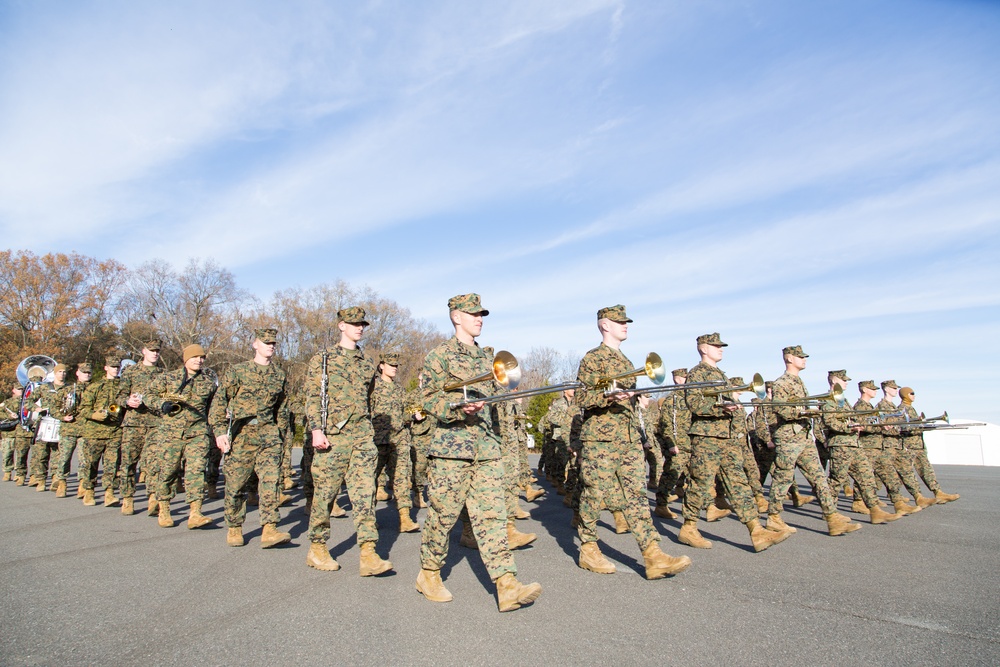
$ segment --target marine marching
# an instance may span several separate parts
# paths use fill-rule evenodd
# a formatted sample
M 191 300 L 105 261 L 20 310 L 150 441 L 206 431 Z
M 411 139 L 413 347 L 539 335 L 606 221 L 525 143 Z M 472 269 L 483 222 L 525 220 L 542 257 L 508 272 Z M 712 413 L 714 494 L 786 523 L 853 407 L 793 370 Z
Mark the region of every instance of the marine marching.
M 95 378 L 91 363 L 78 364 L 71 383 L 66 365 L 36 354 L 22 361 L 8 398 L 0 403 L 4 480 L 66 498 L 73 454 L 78 451 L 77 496 L 87 506 L 97 506 L 96 488 L 104 488 L 102 504 L 132 516 L 137 483 L 145 483 L 149 513 L 164 528 L 174 527 L 171 500 L 183 492 L 189 530 L 211 526 L 202 503 L 217 499 L 220 469 L 224 474 L 224 511 L 228 546 L 243 547 L 247 505 L 258 505 L 263 549 L 292 541 L 280 528 L 280 509 L 292 488 L 291 444 L 295 414 L 305 422 L 301 480 L 309 516 L 307 566 L 326 573 L 341 568 L 328 549 L 333 517 L 347 516 L 337 499 L 345 485 L 360 551 L 359 575 L 376 577 L 394 568 L 379 552 L 375 505 L 394 497 L 401 532 L 422 532 L 416 590 L 433 603 L 453 600 L 442 577 L 453 527 L 461 521 L 460 546 L 478 551 L 495 587 L 501 613 L 532 604 L 542 593 L 540 584 L 519 582 L 513 551 L 533 543 L 538 535 L 519 531 L 515 521 L 530 516 L 518 504 L 521 493 L 531 502 L 543 494 L 529 468 L 524 399 L 546 393 L 559 393 L 537 429 L 544 435 L 538 469 L 570 510 L 580 541 L 578 567 L 609 575 L 617 568 L 601 551 L 598 521 L 603 510 L 611 512 L 617 533 L 633 533 L 650 580 L 672 577 L 691 566 L 690 556 L 669 556 L 660 547 L 662 533 L 653 519 L 677 520 L 668 504 L 682 500 L 678 542 L 702 550 L 714 545 L 699 532 L 700 520 L 718 521 L 732 513 L 744 525 L 756 553 L 787 540 L 797 530 L 783 520 L 784 503 L 819 503 L 830 536 L 844 536 L 862 527 L 836 510 L 840 493 L 853 499 L 851 510 L 879 526 L 960 496 L 942 491 L 926 454 L 923 432 L 950 427 L 946 415 L 928 419 L 913 407 L 916 392 L 891 380 L 858 382 L 861 397 L 851 406 L 843 393 L 851 380 L 846 370 L 829 371 L 827 392 L 810 396 L 800 376 L 808 356 L 798 344 L 782 349 L 785 373 L 772 382 L 727 376 L 720 366 L 726 345 L 718 332 L 696 337 L 699 362 L 692 369 L 677 368 L 666 385 L 662 360 L 653 352 L 638 367 L 620 350 L 632 321 L 621 304 L 596 312 L 601 344 L 584 354 L 574 383 L 519 390 L 520 367 L 513 355 L 478 345 L 486 311 L 477 293 L 451 297 L 447 307 L 455 335 L 426 354 L 416 395 L 409 396 L 394 382 L 401 355 L 392 351 L 370 360 L 360 344 L 368 323 L 363 307 L 348 307 L 337 312 L 337 343 L 309 360 L 301 403 L 294 408 L 284 371 L 273 363 L 279 336 L 274 328 L 255 329 L 251 360 L 231 366 L 221 378 L 206 366 L 207 351 L 197 343 L 183 348 L 183 366 L 170 372 L 158 365 L 161 340 L 146 341 L 139 363 L 110 353 Z M 795 471 L 802 472 L 816 495 L 798 493 Z M 429 509 L 422 528 L 411 514 L 413 507 Z M 654 386 L 637 389 L 637 378 L 646 375 Z M 877 495 L 885 487 L 892 510 Z M 656 491 L 651 510 L 646 489 Z

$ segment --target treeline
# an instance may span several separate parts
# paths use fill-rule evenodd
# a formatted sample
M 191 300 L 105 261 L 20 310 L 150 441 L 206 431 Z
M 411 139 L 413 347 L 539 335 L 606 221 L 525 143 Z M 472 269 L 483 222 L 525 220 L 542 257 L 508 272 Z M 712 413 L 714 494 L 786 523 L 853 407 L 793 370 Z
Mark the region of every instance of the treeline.
M 17 363 L 30 354 L 43 354 L 71 366 L 88 360 L 101 368 L 105 354 L 115 351 L 138 360 L 143 343 L 153 338 L 163 339 L 162 364 L 170 370 L 180 365 L 183 346 L 198 342 L 208 350 L 208 365 L 221 374 L 231 364 L 250 358 L 254 329 L 270 325 L 279 329 L 279 362 L 288 373 L 292 387 L 298 387 L 308 359 L 327 345 L 335 345 L 340 334 L 333 326 L 338 309 L 351 305 L 364 306 L 371 324 L 362 343 L 371 356 L 384 350 L 402 353 L 399 377 L 404 386 L 413 386 L 427 351 L 447 337 L 428 322 L 415 319 L 407 309 L 366 287 L 354 287 L 343 281 L 306 288 L 279 289 L 266 303 L 238 285 L 232 273 L 210 260 L 191 260 L 179 272 L 160 259 L 130 268 L 114 260 L 103 261 L 77 254 L 52 253 L 39 256 L 28 251 L 0 251 L 0 376 L 13 382 Z

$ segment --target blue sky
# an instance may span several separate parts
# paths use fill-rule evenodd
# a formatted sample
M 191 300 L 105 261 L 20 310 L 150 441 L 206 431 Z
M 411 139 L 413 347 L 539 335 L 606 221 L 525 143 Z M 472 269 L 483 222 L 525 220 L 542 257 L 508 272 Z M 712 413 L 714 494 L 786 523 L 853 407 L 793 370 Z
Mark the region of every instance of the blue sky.
M 275 289 L 343 280 L 368 286 L 446 328 L 448 296 L 477 290 L 491 311 L 482 342 L 522 355 L 539 345 L 578 355 L 596 344 L 595 311 L 622 302 L 635 321 L 624 349 L 635 362 L 656 350 L 670 367 L 695 364 L 694 337 L 717 330 L 730 345 L 722 365 L 731 375 L 780 375 L 782 346 L 799 343 L 812 355 L 804 377 L 811 391 L 824 389 L 826 370 L 846 367 L 854 380 L 892 378 L 917 389 L 919 409 L 1000 423 L 996 394 L 1000 312 L 1000 4 L 958 1 L 854 2 L 403 2 L 8 2 L 0 2 L 0 225 L 6 247 L 113 257 L 131 266 L 159 257 L 179 266 L 191 257 L 212 257 L 235 273 L 240 284 L 266 299 Z

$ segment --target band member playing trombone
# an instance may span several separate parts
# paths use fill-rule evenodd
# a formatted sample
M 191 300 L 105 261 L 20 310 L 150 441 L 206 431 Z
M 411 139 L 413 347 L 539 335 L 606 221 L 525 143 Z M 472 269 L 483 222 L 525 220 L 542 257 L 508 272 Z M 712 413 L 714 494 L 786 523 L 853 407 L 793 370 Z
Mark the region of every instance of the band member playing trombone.
M 877 485 L 871 463 L 860 447 L 859 434 L 862 427 L 852 416 L 853 410 L 846 406 L 841 407 L 832 399 L 822 403 L 822 423 L 825 428 L 831 456 L 829 487 L 835 494 L 848 483 L 848 476 L 854 480 L 856 490 L 852 510 L 870 516 L 871 524 L 883 524 L 897 519 L 904 515 L 887 513 L 878 506 Z M 837 388 L 844 389 L 850 380 L 845 370 L 834 370 L 827 373 L 831 391 Z
M 603 574 L 615 573 L 616 568 L 601 552 L 598 544 L 597 523 L 602 507 L 622 513 L 643 554 L 647 579 L 658 579 L 684 571 L 692 563 L 688 557 L 670 557 L 659 548 L 660 536 L 652 522 L 646 494 L 647 479 L 644 455 L 631 390 L 636 386 L 632 363 L 619 349 L 627 338 L 629 319 L 623 304 L 597 310 L 597 324 L 602 340 L 599 346 L 588 351 L 580 362 L 577 380 L 585 386 L 576 392 L 575 403 L 582 409 L 580 481 L 583 485 L 580 500 L 578 533 L 582 544 L 578 564 L 581 568 Z
M 859 441 L 863 451 L 871 463 L 875 474 L 885 487 L 897 514 L 907 515 L 921 510 L 921 508 L 907 504 L 900 492 L 900 480 L 892 461 L 891 452 L 883 448 L 883 432 L 878 420 L 865 420 L 859 432 Z M 860 397 L 853 407 L 854 411 L 873 413 L 875 409 L 872 402 L 877 393 L 877 388 L 873 380 L 865 380 L 858 383 Z
M 158 338 L 145 342 L 141 350 L 142 358 L 140 363 L 129 366 L 121 374 L 121 385 L 117 403 L 127 408 L 122 423 L 122 439 L 120 475 L 122 496 L 122 514 L 131 515 L 134 511 L 134 498 L 138 465 L 146 450 L 148 435 L 157 422 L 157 418 L 142 401 L 144 396 L 155 377 L 163 372 L 163 368 L 157 365 L 160 356 L 161 342 Z M 155 492 L 156 478 L 143 465 L 150 506 L 155 502 Z M 147 456 L 143 461 L 153 458 Z
M 306 562 L 309 567 L 325 571 L 337 571 L 340 566 L 332 557 L 327 547 L 331 532 L 330 514 L 342 481 L 346 481 L 361 554 L 359 571 L 361 576 L 373 576 L 392 570 L 392 563 L 379 557 L 375 550 L 379 538 L 375 520 L 375 470 L 378 453 L 375 443 L 370 406 L 370 399 L 375 372 L 375 366 L 358 345 L 368 324 L 364 308 L 355 306 L 341 309 L 337 315 L 338 345 L 315 356 L 309 362 L 305 381 L 307 428 L 311 431 L 314 453 L 311 466 L 314 488 L 309 520 L 309 538 L 311 543 Z
M 927 456 L 923 433 L 924 427 L 909 429 L 903 430 L 903 445 L 912 458 L 914 467 L 922 480 L 933 493 L 937 504 L 942 504 L 959 499 L 959 494 L 949 494 L 944 492 L 938 483 L 932 466 Z M 903 387 L 899 392 L 900 401 L 898 408 L 904 411 L 908 421 L 917 421 L 923 419 L 913 407 L 915 394 L 913 389 L 909 387 Z
M 936 504 L 936 500 L 921 495 L 919 482 L 914 471 L 912 458 L 904 447 L 902 428 L 892 425 L 892 421 L 904 421 L 899 419 L 889 419 L 882 427 L 882 436 L 883 448 L 890 459 L 903 485 L 913 497 L 917 507 L 923 509 Z M 897 407 L 892 400 L 898 397 L 899 388 L 895 380 L 887 380 L 881 383 L 883 397 L 877 405 L 876 409 L 889 413 L 896 411 Z
M 714 391 L 686 390 L 686 402 L 691 414 L 691 445 L 690 480 L 683 504 L 684 523 L 678 535 L 679 541 L 695 548 L 711 548 L 711 542 L 703 537 L 697 527 L 698 517 L 711 500 L 710 490 L 717 476 L 721 476 L 724 490 L 739 519 L 748 529 L 755 551 L 759 552 L 785 540 L 790 533 L 765 529 L 759 524 L 757 508 L 743 468 L 742 453 L 743 445 L 733 427 L 733 414 L 743 408 L 733 400 L 727 389 Z M 728 346 L 717 332 L 698 336 L 696 342 L 701 361 L 688 372 L 687 384 L 721 382 L 724 387 L 730 383 L 725 374 L 718 366 L 723 356 L 723 348 Z
M 117 474 L 121 440 L 121 428 L 120 423 L 123 411 L 117 402 L 120 386 L 118 375 L 121 359 L 117 354 L 106 355 L 104 368 L 105 376 L 90 383 L 81 397 L 79 414 L 84 417 L 84 431 L 87 469 L 80 469 L 80 482 L 84 488 L 83 505 L 95 506 L 94 485 L 100 462 L 103 456 L 103 472 L 102 483 L 105 488 L 104 505 L 108 507 L 119 504 L 112 488 Z
M 799 373 L 806 367 L 807 355 L 799 345 L 785 347 L 782 352 L 786 370 L 784 374 L 774 381 L 774 401 L 773 410 L 778 419 L 778 424 L 773 433 L 777 451 L 770 494 L 767 526 L 781 530 L 791 530 L 781 518 L 783 500 L 793 484 L 796 466 L 800 469 L 815 489 L 831 536 L 837 536 L 858 530 L 860 525 L 852 522 L 845 516 L 836 512 L 836 498 L 831 491 L 825 474 L 819 461 L 818 452 L 810 435 L 809 415 L 805 414 L 808 394 Z
M 656 492 L 654 514 L 666 519 L 677 518 L 669 508 L 668 504 L 676 487 L 687 480 L 691 453 L 690 437 L 688 433 L 691 423 L 691 413 L 687 405 L 684 391 L 669 392 L 662 400 L 658 421 L 655 430 L 656 437 L 663 452 L 664 460 Z M 686 368 L 678 368 L 671 372 L 674 385 L 682 385 L 686 383 L 688 372 Z
M 427 493 L 430 507 L 423 528 L 420 555 L 421 570 L 416 579 L 416 589 L 432 602 L 449 602 L 454 598 L 443 584 L 440 573 L 447 557 L 450 532 L 463 508 L 467 510 L 482 560 L 497 590 L 499 612 L 511 611 L 536 600 L 542 592 L 539 584 L 522 585 L 515 577 L 517 569 L 508 542 L 506 527 L 507 519 L 503 482 L 504 477 L 499 430 L 494 408 L 479 401 L 464 401 L 469 385 L 474 398 L 493 396 L 495 384 L 490 376 L 497 377 L 493 359 L 476 342 L 489 311 L 483 308 L 478 293 L 457 295 L 448 301 L 449 315 L 455 335 L 428 353 L 423 370 L 422 408 L 438 422 L 428 447 L 429 469 Z
M 277 343 L 277 330 L 272 328 L 256 329 L 253 344 L 254 356 L 252 360 L 230 366 L 224 375 L 210 409 L 209 418 L 218 451 L 225 455 L 225 516 L 228 529 L 226 543 L 236 548 L 245 544 L 242 529 L 246 514 L 246 495 L 244 487 L 255 471 L 259 480 L 259 508 L 262 527 L 261 548 L 268 548 L 290 541 L 290 534 L 276 530 L 279 521 L 280 465 L 283 444 L 282 436 L 288 429 L 289 412 L 287 400 L 285 372 L 272 362 Z

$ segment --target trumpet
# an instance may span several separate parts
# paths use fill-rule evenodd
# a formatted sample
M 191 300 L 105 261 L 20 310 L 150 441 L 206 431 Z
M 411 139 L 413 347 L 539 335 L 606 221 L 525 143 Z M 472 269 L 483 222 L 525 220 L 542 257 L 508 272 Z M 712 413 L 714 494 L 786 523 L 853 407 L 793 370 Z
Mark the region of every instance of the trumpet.
M 107 408 L 107 412 L 110 418 L 117 418 L 121 414 L 122 410 L 122 406 L 115 404 L 110 404 Z
M 603 389 L 607 392 L 613 393 L 617 393 L 617 380 L 633 377 L 637 377 L 644 374 L 657 385 L 661 384 L 665 378 L 666 374 L 665 368 L 659 355 L 654 352 L 650 352 L 647 356 L 644 365 L 616 375 L 598 378 L 594 385 L 594 389 Z

